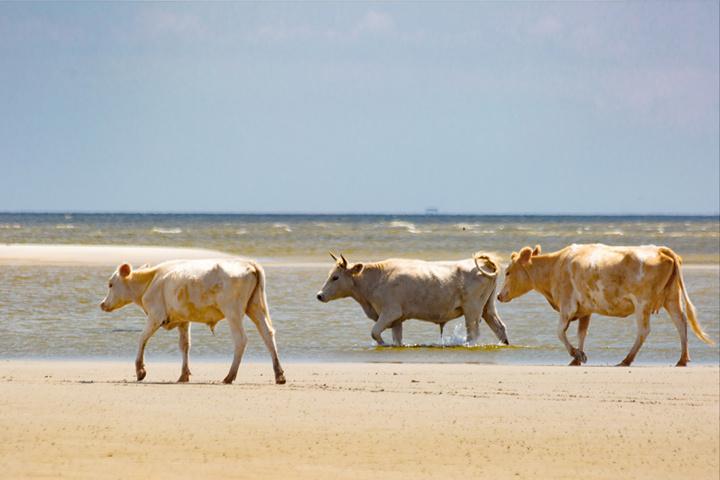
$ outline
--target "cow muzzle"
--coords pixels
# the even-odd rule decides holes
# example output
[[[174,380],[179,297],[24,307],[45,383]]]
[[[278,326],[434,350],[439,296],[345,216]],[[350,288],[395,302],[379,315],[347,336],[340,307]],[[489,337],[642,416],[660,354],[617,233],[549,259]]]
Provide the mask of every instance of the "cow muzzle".
[[[318,300],[324,303],[326,302],[325,298],[322,292],[318,292],[316,295],[317,300]]]
[[[105,303],[104,301],[100,303],[100,309],[106,312],[110,312],[111,310]]]

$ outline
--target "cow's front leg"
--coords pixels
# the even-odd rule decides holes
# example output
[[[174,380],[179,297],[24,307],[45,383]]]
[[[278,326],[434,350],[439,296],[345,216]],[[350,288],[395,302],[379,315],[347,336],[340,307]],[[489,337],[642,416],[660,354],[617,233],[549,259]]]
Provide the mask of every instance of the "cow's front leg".
[[[378,320],[373,327],[371,331],[371,337],[376,341],[379,346],[384,346],[386,345],[381,336],[382,332],[391,326],[400,316],[398,313],[393,311],[390,313],[383,311],[380,315]]]
[[[182,367],[181,374],[178,380],[181,383],[188,382],[191,374],[189,367],[189,353],[191,345],[190,328],[190,322],[181,324],[178,326],[179,338],[179,347],[182,354]]]
[[[584,352],[584,344],[588,328],[589,327],[590,315],[582,317],[578,318],[578,349],[582,354],[581,359],[575,358],[570,362],[569,366],[579,366],[586,362],[587,358]]]
[[[146,325],[140,337],[138,350],[135,363],[137,380],[141,381],[146,377],[146,372],[144,362],[144,351],[148,341],[157,330],[162,325],[151,317],[148,317]]]
[[[402,346],[403,326],[402,321],[397,321],[392,326],[392,330],[393,344],[396,346]]]
[[[587,359],[586,355],[581,350],[574,347],[569,341],[566,334],[567,330],[572,319],[571,315],[561,314],[560,320],[557,331],[558,338],[562,341],[566,348],[568,352],[574,359],[574,361],[577,361],[581,363],[585,362]]]

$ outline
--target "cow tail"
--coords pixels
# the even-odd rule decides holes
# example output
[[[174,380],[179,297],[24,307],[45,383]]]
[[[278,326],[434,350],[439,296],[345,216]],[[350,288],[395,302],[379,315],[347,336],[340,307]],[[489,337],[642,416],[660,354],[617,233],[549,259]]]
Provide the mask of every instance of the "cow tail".
[[[272,322],[269,313],[265,287],[265,276],[264,269],[257,262],[252,262],[252,264],[256,278],[256,284],[250,297],[250,303],[256,302],[265,314],[269,325],[272,326]]]
[[[702,329],[697,319],[697,315],[696,310],[688,295],[681,269],[682,260],[679,255],[667,248],[662,248],[662,253],[666,254],[672,258],[674,262],[674,275],[677,279],[685,304],[685,312],[692,330],[698,338],[707,344],[712,345],[715,344],[706,333]]]
[[[481,274],[487,277],[494,278],[496,277],[499,271],[498,265],[487,255],[477,253],[473,255],[473,259],[478,270]],[[480,265],[479,260],[483,260],[486,266],[489,266],[493,271],[488,271]]]

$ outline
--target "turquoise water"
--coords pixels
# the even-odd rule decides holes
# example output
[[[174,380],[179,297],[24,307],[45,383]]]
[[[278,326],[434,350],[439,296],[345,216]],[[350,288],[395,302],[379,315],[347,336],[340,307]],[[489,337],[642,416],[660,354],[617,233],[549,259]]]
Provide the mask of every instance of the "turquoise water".
[[[441,342],[437,326],[419,321],[405,322],[405,348],[377,348],[368,336],[373,322],[364,317],[361,308],[350,299],[323,304],[313,298],[332,266],[326,250],[344,251],[352,260],[376,260],[392,256],[446,259],[467,257],[476,250],[492,251],[504,256],[526,244],[541,243],[547,252],[568,243],[600,241],[610,244],[668,244],[686,259],[685,280],[704,328],[716,342],[720,337],[720,271],[718,267],[720,228],[717,218],[519,217],[250,216],[206,215],[0,215],[0,243],[59,243],[172,245],[209,248],[260,258],[266,264],[268,295],[281,356],[285,360],[566,364],[570,359],[555,335],[557,315],[539,295],[532,293],[498,307],[513,345],[501,348],[487,326],[481,327],[481,346],[463,347],[464,323],[461,318],[448,324]],[[144,320],[142,312],[133,305],[108,315],[96,307],[104,295],[110,267],[0,266],[0,358],[53,357],[133,358]],[[593,316],[586,344],[590,364],[615,364],[623,358],[635,339],[635,320]],[[664,312],[651,319],[651,333],[636,362],[672,364],[679,358],[679,343],[674,326]],[[231,339],[225,322],[220,322],[214,337],[206,327],[194,324],[192,354],[196,358],[231,359]],[[179,358],[176,331],[160,331],[149,343],[147,358]],[[708,347],[693,336],[689,347],[694,363],[718,363],[719,347]],[[250,321],[247,358],[262,360],[269,358]]]

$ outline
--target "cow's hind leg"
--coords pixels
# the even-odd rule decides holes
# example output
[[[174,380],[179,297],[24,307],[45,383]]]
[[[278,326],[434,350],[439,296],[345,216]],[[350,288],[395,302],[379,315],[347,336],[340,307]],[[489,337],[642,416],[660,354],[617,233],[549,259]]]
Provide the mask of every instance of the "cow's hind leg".
[[[160,324],[149,317],[148,318],[146,325],[140,337],[137,355],[135,363],[136,369],[136,376],[138,381],[142,381],[146,377],[146,372],[144,362],[144,351],[148,341],[159,328]]]
[[[191,345],[190,328],[190,322],[186,323],[183,323],[178,326],[179,338],[179,347],[182,354],[182,367],[181,374],[178,380],[181,383],[188,382],[191,374],[189,367],[189,353]]]
[[[650,332],[650,326],[649,322],[650,318],[650,311],[643,306],[636,307],[637,336],[635,343],[628,354],[623,361],[616,366],[630,366],[634,360],[637,354]]]
[[[245,349],[247,344],[247,336],[242,324],[243,314],[236,314],[226,315],[233,339],[234,343],[234,357],[229,372],[222,382],[229,384],[233,382],[236,378],[238,369]]]
[[[584,317],[580,317],[578,320],[578,350],[584,354],[584,344],[587,332],[589,325],[590,317],[589,315]],[[582,361],[582,358],[575,358],[570,362],[569,366],[578,366],[587,361],[586,355]]]
[[[681,357],[675,366],[686,366],[690,360],[688,348],[687,322],[687,318],[682,309],[680,302],[680,298],[677,297],[672,300],[668,300],[664,305],[678,331],[681,345]]]
[[[506,327],[497,313],[494,302],[495,297],[493,293],[489,298],[485,305],[482,317],[485,320],[500,342],[505,345],[509,345],[509,341],[507,336]]]
[[[275,332],[272,326],[271,319],[269,313],[262,305],[251,303],[248,307],[247,314],[255,324],[272,358],[276,384],[285,384],[286,380],[279,359],[275,337]]]

